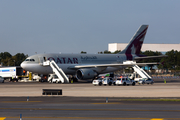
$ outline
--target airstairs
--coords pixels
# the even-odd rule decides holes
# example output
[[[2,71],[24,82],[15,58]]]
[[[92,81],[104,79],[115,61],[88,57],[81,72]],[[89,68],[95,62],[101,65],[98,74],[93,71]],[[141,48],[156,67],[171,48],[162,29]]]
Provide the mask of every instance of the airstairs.
[[[134,65],[133,68],[135,72],[139,74],[142,78],[148,79],[152,79],[143,69],[136,65]],[[135,77],[135,81],[138,81],[140,79],[136,79]]]
[[[133,68],[134,69],[135,75],[136,73],[140,75],[142,77],[140,79],[144,78],[147,79],[152,79],[151,76],[150,76],[141,68],[137,65],[133,65],[132,69]],[[127,61],[123,62],[123,64],[136,64],[136,62],[134,61]],[[137,81],[139,81],[139,78],[135,78],[134,80]],[[136,75],[134,76],[136,77]]]
[[[61,68],[57,67],[59,66],[53,61],[55,60],[49,61],[49,60],[45,62],[44,61],[43,66],[45,66],[49,65],[52,69],[54,74],[56,74],[61,82],[62,83],[69,83],[69,79],[68,78]]]

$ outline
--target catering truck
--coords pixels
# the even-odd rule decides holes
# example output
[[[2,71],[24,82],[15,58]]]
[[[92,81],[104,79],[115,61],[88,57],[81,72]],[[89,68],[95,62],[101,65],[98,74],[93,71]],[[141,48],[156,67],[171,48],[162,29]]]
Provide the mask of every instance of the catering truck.
[[[23,68],[20,67],[20,66],[17,66],[13,67],[0,67],[0,76],[1,76],[5,79],[9,79],[10,81],[14,80],[12,81],[18,81],[19,77],[21,77],[25,75],[25,73],[23,73]]]

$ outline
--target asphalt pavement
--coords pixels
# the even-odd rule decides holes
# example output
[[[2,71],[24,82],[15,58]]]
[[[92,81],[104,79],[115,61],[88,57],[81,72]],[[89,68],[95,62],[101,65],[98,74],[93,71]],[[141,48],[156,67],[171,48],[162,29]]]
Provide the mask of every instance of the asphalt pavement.
[[[96,120],[100,120],[104,119],[111,120],[113,119],[126,120],[180,120],[180,84],[179,80],[167,80],[167,83],[164,83],[163,80],[158,80],[152,85],[146,85],[126,86],[94,86],[90,83],[86,82],[70,84],[54,84],[33,82],[25,83],[14,83],[6,82],[0,85],[0,120],[15,120],[19,119],[24,120],[58,120],[60,119],[65,120],[69,119]],[[63,89],[63,95],[42,95],[42,89]]]

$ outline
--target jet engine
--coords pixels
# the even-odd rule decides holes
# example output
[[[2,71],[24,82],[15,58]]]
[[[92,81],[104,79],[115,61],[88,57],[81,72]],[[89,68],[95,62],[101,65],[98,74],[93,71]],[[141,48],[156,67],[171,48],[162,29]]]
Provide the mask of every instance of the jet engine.
[[[95,78],[98,74],[96,74],[98,73],[91,69],[79,69],[79,71],[78,69],[76,73],[77,79],[78,79],[82,80],[91,79]]]

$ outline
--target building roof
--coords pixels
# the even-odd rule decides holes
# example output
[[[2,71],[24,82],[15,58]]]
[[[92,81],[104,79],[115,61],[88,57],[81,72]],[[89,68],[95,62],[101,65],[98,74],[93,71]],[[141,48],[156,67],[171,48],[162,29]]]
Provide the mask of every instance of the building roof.
[[[180,51],[180,44],[143,44],[142,47],[141,51],[145,51],[150,50],[152,51],[165,52],[173,50],[171,49],[175,50]],[[128,43],[109,43],[108,46],[108,51],[113,52],[115,52],[117,50],[122,50],[126,47]]]

